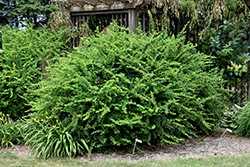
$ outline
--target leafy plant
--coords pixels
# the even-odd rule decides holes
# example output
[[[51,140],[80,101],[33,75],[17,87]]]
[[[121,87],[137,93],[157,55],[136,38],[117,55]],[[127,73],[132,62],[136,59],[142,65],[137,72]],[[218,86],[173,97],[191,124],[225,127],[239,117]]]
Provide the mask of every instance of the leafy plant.
[[[76,155],[77,154],[82,154],[84,153],[84,149],[85,147],[88,152],[90,150],[89,149],[85,141],[77,136],[71,135],[70,130],[57,124],[57,125],[50,126],[48,123],[44,122],[39,122],[39,120],[34,119],[33,121],[29,120],[29,121],[24,127],[23,126],[25,138],[24,136],[25,143],[26,145],[30,145],[32,147],[31,152],[35,151],[35,156],[39,157],[43,157],[44,159],[50,157],[62,157],[67,156],[71,157]]]
[[[0,99],[1,97],[0,106],[0,111],[6,114],[9,114],[11,118],[18,118],[26,114],[25,112],[29,107],[27,103],[32,97],[28,93],[28,89],[37,89],[39,87],[32,87],[32,84],[37,83],[42,79],[48,77],[46,67],[55,61],[54,59],[64,54],[67,47],[65,47],[64,43],[60,41],[60,31],[57,33],[52,33],[48,30],[44,28],[43,30],[39,31],[33,29],[33,25],[29,25],[26,29],[20,31],[16,28],[12,28],[7,25],[3,30],[3,48],[4,52],[1,53],[0,60]]]
[[[52,126],[59,122],[61,127],[68,129],[70,134],[86,141],[90,150],[112,146],[131,145],[136,137],[146,143],[178,143],[184,136],[195,137],[199,133],[208,133],[219,121],[224,105],[222,98],[225,91],[222,87],[223,81],[217,74],[217,70],[208,72],[204,70],[211,65],[211,56],[198,53],[192,43],[184,44],[185,38],[184,33],[177,37],[167,35],[167,31],[155,32],[153,23],[151,35],[147,35],[139,29],[137,35],[127,29],[112,25],[108,36],[99,32],[94,36],[84,38],[84,45],[64,58],[60,58],[59,62],[48,69],[50,77],[38,83],[41,87],[32,93],[38,97],[30,102],[31,108],[28,112],[34,112],[31,118],[40,121],[44,120]]]
[[[240,107],[234,104],[232,105],[228,105],[231,107],[225,107],[223,111],[223,116],[221,118],[220,123],[220,127],[223,128],[228,128],[232,130],[236,130],[238,126],[237,121],[237,117],[239,113]]]
[[[23,141],[22,127],[23,123],[21,120],[17,120],[16,122],[12,121],[9,117],[9,115],[6,115],[1,112],[0,113],[0,147],[7,147],[11,146],[14,147],[14,143],[15,144],[19,143]]]
[[[218,30],[212,29],[209,31],[207,31],[208,35],[209,35],[208,44],[204,44],[202,50],[206,53],[210,55],[216,56],[217,58],[213,60],[216,67],[223,70],[225,79],[230,79],[232,75],[231,73],[233,69],[228,70],[228,67],[231,67],[232,62],[236,63],[236,65],[245,65],[245,62],[250,59],[249,58],[248,47],[249,49],[248,43],[246,30],[247,32],[248,30],[246,25],[242,23],[237,25],[237,26],[228,21],[224,21],[224,25],[220,25]]]
[[[229,85],[235,87],[235,91],[230,99],[234,103],[240,105],[243,98],[244,100],[243,86],[246,85],[246,80],[247,74],[241,70],[247,70],[246,63],[249,59],[249,55],[248,51],[249,47],[248,40],[248,34],[247,36],[248,28],[245,23],[239,23],[236,25],[230,22],[225,20],[222,25],[218,26],[218,30],[214,29],[210,29],[206,31],[206,41],[201,48],[204,53],[217,57],[214,59],[212,59],[213,67],[217,67],[221,70],[222,76],[227,82],[226,87]],[[234,85],[237,79],[239,86]]]
[[[240,135],[248,137],[250,136],[250,101],[247,101],[246,104],[241,110],[237,117],[237,121],[238,125],[237,131]]]

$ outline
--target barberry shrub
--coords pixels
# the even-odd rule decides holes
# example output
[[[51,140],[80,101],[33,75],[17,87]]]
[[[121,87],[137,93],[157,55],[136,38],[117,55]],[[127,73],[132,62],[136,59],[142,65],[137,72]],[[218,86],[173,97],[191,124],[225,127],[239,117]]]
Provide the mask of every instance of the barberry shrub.
[[[16,28],[11,28],[10,26],[6,26],[3,30],[3,52],[0,52],[0,100],[0,111],[5,114],[9,114],[11,118],[15,119],[26,115],[25,111],[30,107],[27,106],[28,102],[32,98],[28,93],[30,89],[36,89],[39,87],[32,87],[33,84],[37,83],[45,77],[44,74],[46,75],[46,66],[47,66],[54,61],[54,59],[60,56],[64,53],[66,48],[63,42],[61,42],[60,36],[60,32],[56,33],[52,33],[47,29],[45,28],[41,30],[35,30],[32,25],[28,25],[25,30],[19,30]]]
[[[49,126],[62,129],[73,137],[86,142],[90,150],[112,146],[131,145],[137,137],[148,144],[155,143],[177,143],[183,140],[183,137],[195,137],[200,133],[209,133],[218,122],[221,115],[224,101],[222,99],[225,91],[222,87],[223,81],[216,71],[206,71],[210,65],[211,56],[198,53],[192,43],[185,44],[185,36],[183,32],[177,37],[168,36],[167,30],[160,32],[154,31],[154,25],[151,34],[147,35],[139,29],[137,35],[125,28],[120,28],[116,25],[112,25],[108,36],[98,32],[93,36],[84,39],[84,46],[77,48],[65,58],[61,58],[58,63],[49,69],[50,77],[46,80],[39,82],[40,88],[32,92],[38,97],[29,103],[32,107],[30,111],[35,113],[30,117],[37,122],[46,124]],[[65,143],[70,147],[70,142]]]

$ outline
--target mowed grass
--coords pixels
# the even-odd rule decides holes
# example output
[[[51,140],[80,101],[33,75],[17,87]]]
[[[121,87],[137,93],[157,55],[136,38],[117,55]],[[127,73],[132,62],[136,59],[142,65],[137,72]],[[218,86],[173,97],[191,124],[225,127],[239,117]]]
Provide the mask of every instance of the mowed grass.
[[[71,159],[67,158],[63,159],[59,158],[52,158],[47,160],[37,159],[33,157],[19,157],[11,153],[0,153],[0,167],[10,167],[8,166],[15,167],[77,167],[81,166],[88,167],[127,167],[160,167],[164,166],[175,167],[199,167],[203,166],[208,167],[239,167],[250,166],[250,154],[237,155],[231,156],[218,156],[198,158],[175,158],[163,160],[142,160],[133,162],[131,161],[107,161],[109,160],[103,161],[83,161],[75,159]]]

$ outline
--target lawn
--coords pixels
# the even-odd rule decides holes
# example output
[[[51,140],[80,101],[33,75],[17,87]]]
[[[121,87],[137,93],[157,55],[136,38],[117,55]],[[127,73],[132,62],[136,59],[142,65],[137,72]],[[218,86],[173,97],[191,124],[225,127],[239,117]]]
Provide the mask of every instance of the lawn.
[[[199,167],[203,166],[212,167],[237,167],[250,166],[250,154],[223,156],[218,156],[198,158],[175,158],[163,160],[143,160],[132,162],[134,161],[109,161],[108,159],[105,161],[82,161],[78,159],[71,159],[67,158],[63,159],[59,158],[52,158],[47,160],[37,159],[33,157],[19,157],[14,154],[10,153],[0,153],[0,167],[12,166],[19,167],[25,167],[29,166],[44,167],[52,166],[54,167],[59,166],[68,167],[75,167],[79,166],[90,167],[100,167],[98,166],[107,167],[115,167],[120,166],[129,167],[131,166],[146,167],[152,166],[157,167],[167,166],[182,167]]]

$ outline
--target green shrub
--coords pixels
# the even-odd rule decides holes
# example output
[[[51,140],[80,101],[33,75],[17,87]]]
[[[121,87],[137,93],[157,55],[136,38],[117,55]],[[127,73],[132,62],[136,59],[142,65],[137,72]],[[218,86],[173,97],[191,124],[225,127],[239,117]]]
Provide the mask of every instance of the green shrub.
[[[246,104],[241,110],[238,114],[237,116],[237,120],[238,126],[237,131],[240,135],[248,137],[250,137],[250,101],[247,101]]]
[[[46,71],[45,67],[52,63],[54,58],[59,56],[63,54],[65,49],[64,44],[60,40],[60,31],[58,34],[54,34],[45,29],[38,31],[39,30],[34,30],[32,24],[24,30],[19,31],[18,29],[9,27],[5,27],[3,30],[3,48],[4,52],[1,53],[0,60],[0,111],[6,114],[8,114],[13,118],[22,117],[20,116],[26,115],[24,111],[28,109],[27,103],[32,97],[27,94],[32,84],[37,83],[44,77],[43,75]]]
[[[24,122],[19,120],[18,120],[15,122],[10,119],[9,116],[4,114],[0,112],[0,148],[3,147],[7,147],[12,146],[13,148],[14,144],[15,144],[23,142],[23,136],[22,129],[22,125],[24,125]]]
[[[177,37],[167,35],[166,31],[158,33],[154,31],[148,36],[139,30],[138,34],[128,33],[128,29],[111,26],[110,35],[107,36],[97,32],[96,36],[85,38],[84,45],[65,58],[61,58],[58,64],[49,69],[50,77],[46,80],[39,82],[41,88],[33,91],[37,98],[29,104],[33,107],[29,111],[34,112],[32,119],[49,124],[51,126],[59,126],[67,130],[70,135],[86,141],[91,150],[110,146],[131,145],[136,137],[147,143],[178,143],[184,137],[194,137],[201,133],[208,133],[217,124],[222,112],[223,105],[222,94],[226,92],[221,86],[224,81],[213,71],[209,72],[202,70],[209,66],[211,57],[206,55],[197,53],[195,47],[191,44],[184,44],[185,38],[183,34]]]

